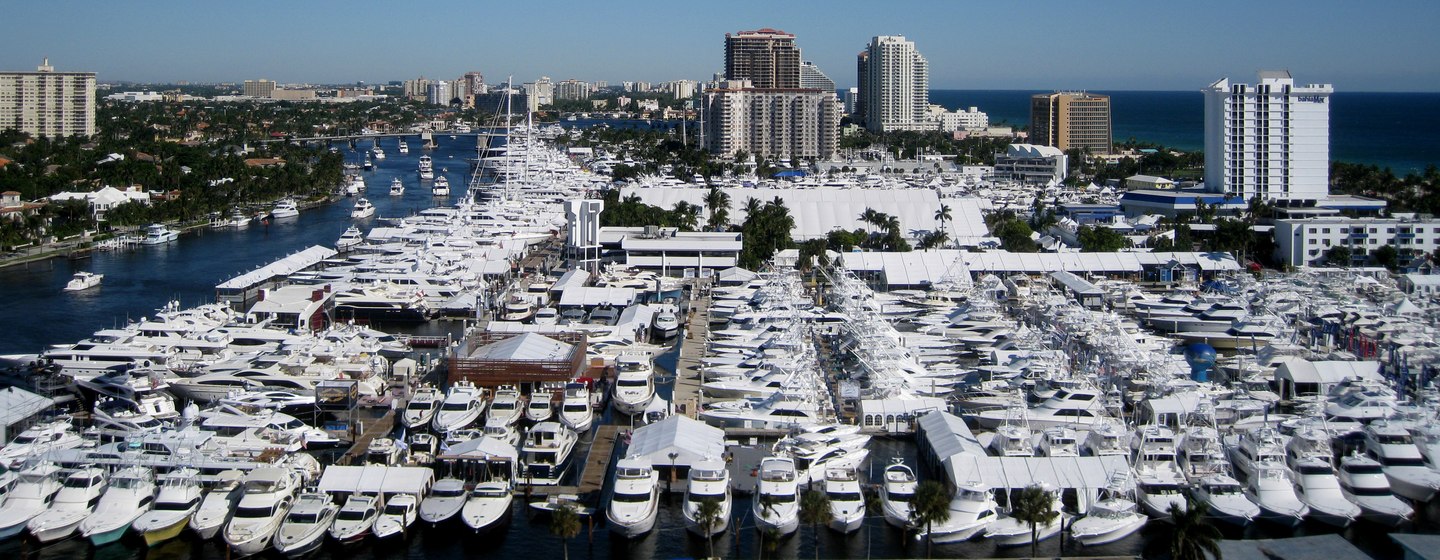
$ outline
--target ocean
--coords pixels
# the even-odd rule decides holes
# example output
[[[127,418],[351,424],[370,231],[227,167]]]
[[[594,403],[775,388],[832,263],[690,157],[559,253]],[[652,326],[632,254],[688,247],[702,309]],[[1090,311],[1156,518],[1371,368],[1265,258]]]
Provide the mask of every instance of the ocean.
[[[1332,95],[1330,120],[1331,160],[1390,167],[1397,175],[1423,171],[1426,165],[1440,164],[1440,116],[1440,93],[1378,93],[1341,91]],[[1111,96],[1113,129],[1115,141],[1137,140],[1156,143],[1184,150],[1202,150],[1204,142],[1202,93],[1196,91],[1093,91]],[[931,90],[930,102],[950,109],[976,107],[988,114],[992,123],[1023,127],[1029,124],[1029,96],[1045,91],[1015,90]]]

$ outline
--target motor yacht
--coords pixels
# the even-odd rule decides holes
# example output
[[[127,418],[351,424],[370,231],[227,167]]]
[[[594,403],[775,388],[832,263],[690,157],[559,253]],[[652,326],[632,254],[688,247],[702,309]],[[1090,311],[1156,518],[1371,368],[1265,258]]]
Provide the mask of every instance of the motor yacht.
[[[81,435],[75,432],[69,417],[57,420],[39,423],[23,431],[0,450],[0,465],[10,469],[18,468],[30,458],[50,451],[75,448],[83,444],[85,440]]]
[[[1410,520],[1414,513],[1414,509],[1394,494],[1381,464],[1363,455],[1350,455],[1341,458],[1340,465],[1337,475],[1342,493],[1346,499],[1354,503],[1362,509],[1362,518],[1389,527],[1396,527]]]
[[[616,365],[617,374],[613,392],[613,405],[618,412],[633,416],[644,412],[656,395],[654,384],[652,363],[648,354],[628,353],[617,356]]]
[[[762,459],[758,468],[759,478],[752,504],[752,511],[757,527],[763,532],[774,532],[782,536],[792,533],[798,528],[798,504],[799,500],[798,475],[793,460],[782,457],[769,457]]]
[[[1208,504],[1210,517],[1221,522],[1241,527],[1247,526],[1261,515],[1261,508],[1247,497],[1240,483],[1231,476],[1221,473],[1217,473],[1198,477],[1193,481],[1193,492],[1197,501]]]
[[[314,410],[316,399],[314,395],[305,394],[289,391],[248,391],[219,399],[221,404],[242,408],[247,408],[271,410],[293,415]]]
[[[1113,484],[1104,491],[1099,500],[1091,505],[1086,515],[1070,524],[1071,537],[1085,546],[1097,546],[1119,541],[1140,530],[1148,521],[1148,517],[1138,511],[1137,504],[1127,496],[1127,481],[1119,484]]]
[[[563,424],[581,435],[589,432],[593,424],[594,413],[590,401],[590,391],[584,383],[568,383],[565,388],[564,398],[561,402],[559,420]]]
[[[829,499],[830,507],[830,519],[827,525],[832,530],[845,534],[857,531],[863,523],[865,515],[865,506],[857,471],[853,468],[831,468],[824,469],[823,490]]]
[[[881,495],[882,511],[886,522],[895,528],[908,529],[912,527],[913,517],[913,501],[918,482],[914,472],[906,465],[897,461],[886,467],[883,473],[883,479],[881,487]]]
[[[1182,491],[1188,484],[1176,461],[1177,444],[1172,429],[1161,425],[1149,424],[1138,427],[1132,446],[1134,450],[1133,462],[1136,472],[1137,493],[1140,503],[1146,514],[1153,518],[1169,519],[1171,506],[1186,507],[1186,502]]]
[[[414,494],[401,493],[393,496],[386,502],[385,506],[375,521],[372,531],[377,538],[384,539],[405,535],[418,517],[419,500]]]
[[[1016,547],[1029,545],[1033,542],[1039,542],[1058,535],[1061,529],[1065,526],[1068,515],[1061,510],[1063,506],[1058,492],[1049,488],[1044,488],[1053,498],[1052,510],[1059,513],[1050,522],[1036,525],[1033,532],[1029,524],[1007,514],[1002,514],[984,530],[984,535],[998,547]]]
[[[1102,403],[1102,392],[1088,389],[1075,388],[1059,390],[1038,406],[1029,408],[1024,415],[1027,423],[1034,429],[1042,430],[1054,426],[1070,428],[1080,430],[1086,429],[1108,418]],[[1014,413],[1007,410],[981,410],[971,415],[981,426],[992,429],[1004,423]]]
[[[682,512],[687,530],[702,537],[707,537],[722,533],[727,530],[733,502],[729,482],[729,472],[724,462],[714,459],[705,459],[694,464],[689,471]],[[712,522],[707,528],[700,514],[701,502],[714,501],[719,507]]]
[[[432,158],[428,155],[422,155],[418,161],[418,167],[417,169],[421,180],[431,180],[435,178],[433,170],[433,163]]]
[[[374,216],[377,208],[365,198],[362,197],[357,199],[355,204],[351,212],[352,219],[362,219]]]
[[[445,395],[436,387],[429,385],[425,385],[416,389],[403,411],[401,417],[402,424],[407,428],[414,429],[423,427],[431,423],[437,411],[445,399]]]
[[[650,461],[639,456],[631,456],[617,462],[611,497],[606,513],[607,523],[611,531],[624,538],[637,538],[646,534],[653,529],[658,515],[659,503],[659,478]]]
[[[1394,493],[1415,503],[1429,503],[1440,489],[1440,473],[1426,463],[1411,433],[1401,425],[1387,420],[1378,420],[1366,425],[1363,432],[1365,455],[1380,463]]]
[[[1296,489],[1300,499],[1310,510],[1310,519],[1341,528],[1346,528],[1363,514],[1361,508],[1347,499],[1341,490],[1338,477],[1332,465],[1331,440],[1327,432],[1317,428],[1307,428],[1295,432],[1287,444],[1286,461],[1294,477]]]
[[[521,449],[521,467],[524,480],[532,485],[559,485],[572,463],[572,452],[577,441],[575,433],[556,422],[542,422],[531,427],[525,435]]]
[[[73,472],[64,479],[63,486],[54,498],[48,509],[31,519],[26,526],[30,534],[40,543],[47,543],[67,538],[73,535],[78,527],[92,512],[108,486],[108,478],[103,470],[95,467],[86,467]]]
[[[99,286],[104,277],[104,274],[96,274],[84,271],[81,271],[76,273],[66,285],[63,291],[83,291],[94,287]]]
[[[521,294],[512,294],[506,301],[502,310],[500,317],[502,321],[524,322],[530,319],[537,311],[537,306],[533,300]]]
[[[1081,454],[1087,456],[1122,456],[1131,454],[1130,443],[1131,433],[1122,428],[1118,421],[1108,420],[1093,425],[1085,433],[1080,445]]]
[[[550,420],[553,416],[554,412],[553,401],[553,396],[551,392],[547,390],[538,390],[532,394],[525,407],[525,411],[524,418],[532,423],[536,423]]]
[[[288,558],[297,558],[319,549],[324,543],[327,532],[339,510],[329,494],[322,492],[307,492],[299,496],[275,534],[272,545],[278,553]]]
[[[156,495],[154,472],[148,467],[132,466],[121,469],[110,477],[108,489],[98,502],[93,513],[79,524],[78,530],[83,537],[88,539],[96,546],[102,546],[119,540],[131,526],[134,521],[152,508]]]
[[[63,485],[60,475],[60,470],[54,463],[41,462],[19,471],[16,482],[9,492],[0,508],[0,540],[7,539],[21,534],[31,520],[48,509]]]
[[[160,245],[170,243],[179,239],[179,233],[169,229],[161,224],[152,224],[146,228],[145,236],[139,241],[143,245]]]
[[[353,197],[365,192],[367,186],[363,177],[358,174],[348,175],[345,190],[346,195]]]
[[[242,486],[242,494],[234,513],[224,531],[224,539],[232,551],[241,557],[259,554],[268,548],[274,536],[291,508],[300,484],[300,477],[294,470],[278,467],[262,467],[254,470],[245,476]]]
[[[405,462],[406,448],[394,439],[387,437],[379,437],[372,440],[366,450],[364,460],[366,465],[399,466]]]
[[[400,140],[397,149],[400,154],[408,154],[409,152],[408,144],[404,140]]]
[[[363,243],[364,239],[363,233],[357,227],[351,226],[346,229],[336,241],[336,249],[341,252],[347,251],[356,247]]]
[[[1287,438],[1274,428],[1267,426],[1261,426],[1226,438],[1225,444],[1231,464],[1235,467],[1238,479],[1247,480],[1254,475],[1260,465],[1283,465]]]
[[[478,420],[484,408],[484,403],[481,391],[472,383],[461,380],[452,384],[443,401],[434,415],[433,420],[434,429],[441,434],[469,426]]]
[[[375,160],[382,160],[386,157],[385,153],[383,149],[377,145],[373,147],[371,150]]]
[[[342,543],[359,541],[369,535],[376,520],[379,516],[383,505],[379,496],[371,494],[352,494],[347,499],[342,507],[338,511],[334,521],[329,530],[329,536]]]
[[[460,514],[466,526],[477,532],[488,530],[499,525],[512,511],[513,493],[509,483],[501,481],[490,481],[476,484],[465,501]]]
[[[436,482],[428,495],[419,503],[419,518],[432,526],[440,524],[457,516],[467,501],[467,491],[465,481],[459,478],[447,477]]]
[[[560,317],[558,310],[552,307],[543,307],[536,310],[533,319],[533,323],[537,325],[554,325],[558,324]]]
[[[228,470],[220,473],[213,479],[209,481],[203,497],[194,514],[190,519],[189,526],[202,540],[208,540],[215,537],[230,521],[235,508],[243,492],[241,484],[245,475],[239,470]]]
[[[289,218],[298,216],[300,212],[295,201],[288,199],[282,199],[276,203],[271,212],[271,218],[276,219]]]
[[[523,397],[518,390],[512,387],[501,387],[496,391],[488,408],[485,426],[510,426],[516,424],[524,414],[525,404]]]
[[[680,329],[680,322],[675,311],[667,309],[656,314],[652,323],[652,329],[656,337],[663,340],[672,338],[678,334]]]
[[[389,194],[392,196],[400,196],[404,194],[405,188],[402,180],[398,177],[392,179],[389,189]]]
[[[936,523],[929,527],[915,526],[922,532],[919,536],[937,544],[946,544],[967,541],[987,530],[997,519],[997,507],[991,492],[981,485],[972,483],[959,484],[948,505],[949,516],[945,521]]]
[[[445,176],[441,175],[434,178],[434,183],[432,186],[432,195],[438,197],[445,197],[450,195],[450,185],[448,180]]]
[[[198,509],[204,494],[198,478],[199,470],[187,467],[170,471],[158,477],[159,490],[152,509],[141,514],[131,525],[135,532],[143,537],[148,546],[153,546],[176,537],[184,530],[190,518]]]

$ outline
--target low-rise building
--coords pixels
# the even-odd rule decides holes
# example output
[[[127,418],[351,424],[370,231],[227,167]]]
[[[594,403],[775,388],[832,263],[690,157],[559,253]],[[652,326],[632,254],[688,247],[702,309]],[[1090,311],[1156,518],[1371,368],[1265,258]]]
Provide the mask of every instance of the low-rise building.
[[[936,122],[939,129],[944,132],[969,131],[976,131],[983,130],[989,127],[988,115],[974,107],[953,111],[947,111],[944,107],[932,104],[929,108],[929,116]]]
[[[1133,175],[1125,179],[1125,187],[1130,190],[1172,190],[1176,188],[1176,184],[1173,180],[1162,177],[1146,175]]]
[[[1440,247],[1440,219],[1355,218],[1339,217],[1275,220],[1274,232],[1277,258],[1290,266],[1309,266],[1323,263],[1332,247],[1345,247],[1350,251],[1351,262],[1334,264],[1362,264],[1373,263],[1374,252],[1386,246],[1396,248],[1401,264],[1407,262],[1411,257],[1433,252]]]
[[[1427,274],[1410,273],[1401,276],[1398,283],[1400,288],[1408,294],[1422,296],[1440,296],[1440,274]]]
[[[1067,157],[1059,148],[1029,144],[1009,144],[1006,152],[996,155],[994,175],[996,179],[1006,179],[1031,184],[1044,184],[1059,183],[1067,177],[1068,167]]]
[[[626,263],[627,267],[658,271],[663,275],[691,275],[702,269],[722,270],[736,266],[742,246],[742,234],[731,232],[684,232],[677,229],[649,226],[645,227],[606,227],[600,229],[599,240],[602,250],[609,260]]]
[[[1198,210],[1198,203],[1206,205],[1218,215],[1227,215],[1239,213],[1248,209],[1248,203],[1237,196],[1190,190],[1147,190],[1131,190],[1121,196],[1120,205],[1126,216],[1132,218],[1150,214],[1174,217],[1183,214],[1196,214]]]
[[[104,220],[105,213],[116,206],[131,202],[149,204],[151,200],[151,195],[138,186],[130,186],[123,190],[107,186],[99,190],[91,192],[62,192],[48,198],[53,202],[61,202],[69,200],[85,200],[90,206],[96,220]]]

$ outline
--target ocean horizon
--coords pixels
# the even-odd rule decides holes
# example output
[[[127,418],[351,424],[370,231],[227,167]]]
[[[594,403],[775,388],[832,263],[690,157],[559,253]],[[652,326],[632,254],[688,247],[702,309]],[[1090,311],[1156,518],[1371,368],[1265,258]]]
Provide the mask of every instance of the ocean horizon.
[[[1426,166],[1440,164],[1440,137],[1433,132],[1440,129],[1440,92],[1336,92],[1331,97],[1330,136],[1331,160],[1388,167],[1398,175],[1422,172]],[[1192,91],[1113,90],[1087,90],[1111,96],[1113,133],[1116,143],[1132,139],[1189,151],[1203,150],[1203,97],[1198,88]],[[975,107],[989,115],[992,124],[1007,124],[1021,129],[1029,125],[1029,96],[1050,90],[970,90],[939,89],[930,91],[930,102],[948,109]]]

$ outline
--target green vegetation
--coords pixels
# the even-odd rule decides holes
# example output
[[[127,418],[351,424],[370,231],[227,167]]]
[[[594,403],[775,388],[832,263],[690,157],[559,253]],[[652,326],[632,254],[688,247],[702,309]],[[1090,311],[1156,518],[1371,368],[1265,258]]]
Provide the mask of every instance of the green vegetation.
[[[1386,200],[1390,212],[1415,212],[1440,215],[1440,170],[1434,165],[1428,165],[1422,173],[1411,173],[1399,178],[1388,168],[1382,169],[1377,166],[1335,162],[1331,162],[1330,189],[1332,193],[1358,195]]]
[[[1352,252],[1349,247],[1341,245],[1334,245],[1324,253],[1325,259],[1327,263],[1336,266],[1349,266],[1352,258]]]
[[[1033,485],[1025,488],[1020,492],[1011,508],[1010,515],[1016,519],[1029,525],[1031,532],[1031,557],[1037,556],[1038,544],[1037,539],[1039,526],[1053,522],[1060,513],[1054,509],[1054,499],[1050,492],[1037,485]]]
[[[991,235],[1000,239],[1002,248],[1012,252],[1033,253],[1039,251],[1039,246],[1031,236],[1035,232],[1031,228],[1030,224],[1016,216],[1014,212],[1006,210],[989,214],[985,218],[986,223],[989,228]]]
[[[1011,142],[1010,138],[970,136],[956,141],[951,134],[938,131],[902,131],[878,134],[863,130],[841,137],[839,144],[840,149],[879,150],[899,159],[913,159],[920,154],[953,155],[952,162],[963,165],[970,164],[993,165],[995,154],[1004,152]]]
[[[806,492],[801,498],[799,516],[801,522],[810,525],[814,549],[815,559],[820,560],[820,540],[818,534],[818,527],[829,520],[831,505],[829,496],[823,491],[813,489]]]
[[[1131,242],[1127,237],[1112,229],[1105,227],[1080,226],[1077,232],[1077,237],[1083,252],[1114,252],[1131,246]]]
[[[752,197],[746,201],[747,218],[740,228],[743,235],[743,246],[739,258],[739,266],[756,271],[772,258],[776,252],[792,247],[791,232],[795,226],[794,218],[790,214],[782,199],[778,196],[769,202],[761,203]]]
[[[612,170],[612,179],[618,182],[648,174],[659,175],[662,169],[668,167],[673,177],[688,181],[698,174],[707,180],[731,173],[742,173],[745,169],[738,161],[732,162],[712,158],[710,154],[699,146],[698,130],[690,130],[688,139],[682,137],[683,132],[676,129],[663,130],[630,128],[591,127],[583,129],[572,129],[557,139],[557,144],[563,146],[606,148],[618,159],[628,158],[641,163],[616,165]]]
[[[1174,503],[1170,506],[1169,513],[1173,527],[1173,532],[1170,544],[1170,555],[1173,560],[1222,560],[1222,554],[1217,543],[1222,537],[1221,533],[1205,519],[1209,509],[1209,504],[1195,499],[1187,493],[1184,507]]]
[[[705,498],[698,501],[696,512],[696,523],[704,534],[707,546],[707,558],[715,558],[713,543],[715,529],[723,521],[722,516],[723,509],[718,498]]]
[[[934,480],[927,480],[920,483],[917,488],[912,502],[914,522],[925,527],[927,532],[926,543],[926,554],[927,558],[931,556],[932,542],[928,535],[933,529],[933,524],[946,522],[950,517],[949,505],[951,498],[949,491],[942,483]]]
[[[568,541],[579,534],[581,528],[578,513],[573,505],[567,503],[561,505],[551,512],[551,521],[550,528],[552,533],[562,540],[563,558],[568,560]]]

